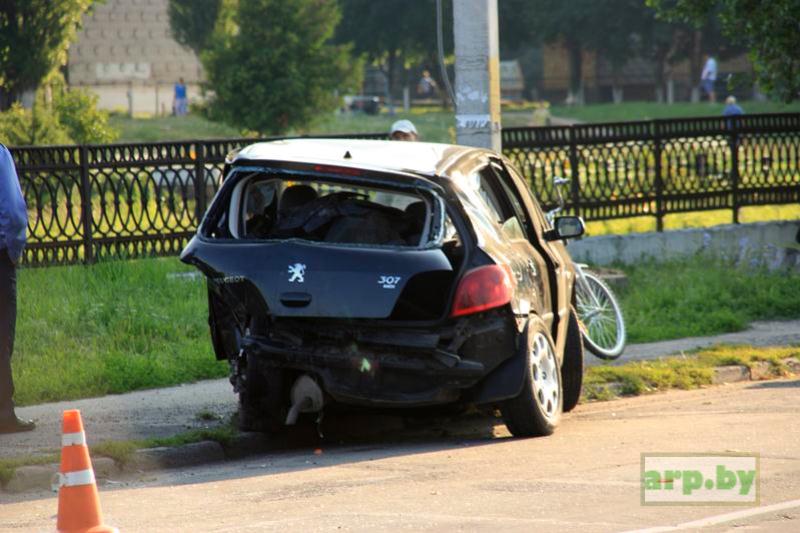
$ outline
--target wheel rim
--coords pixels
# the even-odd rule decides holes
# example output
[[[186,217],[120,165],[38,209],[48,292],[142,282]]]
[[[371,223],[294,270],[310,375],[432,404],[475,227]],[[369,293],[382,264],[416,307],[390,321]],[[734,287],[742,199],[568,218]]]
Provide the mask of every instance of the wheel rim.
[[[585,286],[579,286],[576,301],[576,307],[581,323],[582,331],[591,343],[605,353],[614,354],[621,351],[624,341],[624,332],[618,320],[618,310],[599,284],[587,276]]]
[[[558,376],[558,367],[554,352],[546,337],[541,333],[537,333],[534,339],[530,356],[532,371],[533,390],[536,401],[545,417],[551,419],[557,415],[560,395]]]

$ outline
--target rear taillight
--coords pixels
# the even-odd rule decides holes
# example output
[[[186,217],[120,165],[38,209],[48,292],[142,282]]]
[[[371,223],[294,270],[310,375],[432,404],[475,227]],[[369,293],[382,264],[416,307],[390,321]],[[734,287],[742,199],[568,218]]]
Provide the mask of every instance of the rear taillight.
[[[492,265],[472,269],[465,274],[459,283],[454,300],[451,316],[461,316],[471,314],[505,305],[511,301],[513,290],[512,278],[508,267]]]

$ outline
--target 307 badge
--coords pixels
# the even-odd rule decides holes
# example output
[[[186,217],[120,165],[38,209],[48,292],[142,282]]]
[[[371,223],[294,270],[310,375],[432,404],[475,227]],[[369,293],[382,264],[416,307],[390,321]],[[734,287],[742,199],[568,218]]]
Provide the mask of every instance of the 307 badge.
[[[378,280],[378,284],[385,289],[395,289],[397,285],[402,279],[400,276],[380,275]]]

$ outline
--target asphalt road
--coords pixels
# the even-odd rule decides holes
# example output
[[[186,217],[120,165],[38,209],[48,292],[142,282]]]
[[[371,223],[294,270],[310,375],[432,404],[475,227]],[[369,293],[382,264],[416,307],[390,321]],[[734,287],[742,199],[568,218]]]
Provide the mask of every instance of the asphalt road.
[[[212,414],[220,421],[227,419],[237,408],[235,396],[226,378],[161,389],[148,390],[125,394],[31,406],[17,409],[20,416],[36,419],[38,426],[35,432],[0,436],[0,458],[57,452],[60,446],[61,412],[67,409],[81,409],[90,444],[110,440],[128,440],[170,436],[192,429],[207,427],[220,423],[206,418]],[[752,324],[750,329],[737,333],[629,346],[616,364],[635,359],[647,359],[680,353],[686,350],[720,343],[766,345],[800,344],[800,320],[788,321],[760,322]],[[587,354],[586,364],[600,364],[604,362]]]
[[[342,444],[318,446],[316,442],[300,443],[288,451],[205,467],[151,474],[144,478],[112,482],[100,489],[106,522],[125,531],[507,531],[623,531],[680,526],[693,531],[706,524],[711,531],[800,531],[800,425],[797,420],[800,379],[740,384],[581,405],[564,419],[553,437],[513,440],[499,421],[489,417],[460,417],[439,427],[408,431],[384,431],[377,439],[365,420],[364,433],[352,427]],[[640,499],[640,454],[644,452],[752,452],[760,454],[760,507],[704,506],[642,506]],[[52,531],[57,501],[52,494],[9,495],[0,507],[0,531]]]

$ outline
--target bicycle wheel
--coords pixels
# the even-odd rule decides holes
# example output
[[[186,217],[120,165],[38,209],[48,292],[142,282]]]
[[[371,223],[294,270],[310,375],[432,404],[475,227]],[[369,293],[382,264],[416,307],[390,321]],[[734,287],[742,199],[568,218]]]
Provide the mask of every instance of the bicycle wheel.
[[[583,271],[583,281],[578,277],[575,288],[576,296],[576,308],[581,324],[581,328],[586,348],[599,358],[610,360],[618,358],[623,352],[626,341],[626,335],[623,317],[620,307],[612,292],[606,284],[593,274]]]

